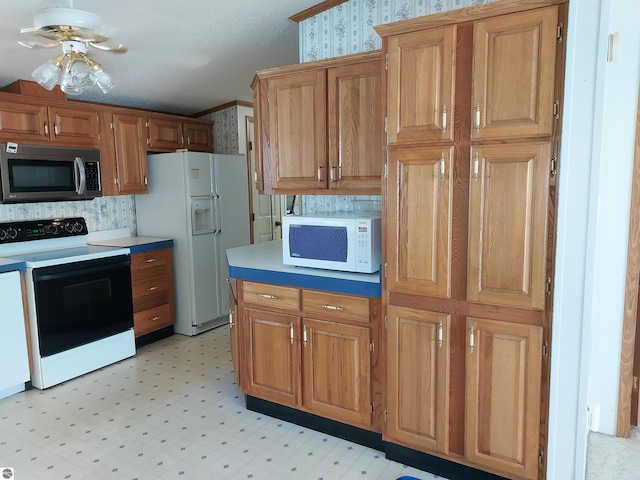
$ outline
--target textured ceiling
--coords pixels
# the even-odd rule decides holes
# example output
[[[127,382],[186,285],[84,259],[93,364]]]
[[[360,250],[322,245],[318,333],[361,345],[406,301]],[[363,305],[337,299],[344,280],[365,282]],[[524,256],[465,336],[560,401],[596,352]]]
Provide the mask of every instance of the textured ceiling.
[[[124,44],[130,50],[123,55],[90,49],[88,53],[113,77],[115,87],[104,96],[95,86],[90,88],[76,99],[183,114],[193,114],[235,100],[252,101],[250,85],[256,70],[298,62],[298,24],[290,21],[288,17],[318,3],[319,0],[36,0],[0,0],[0,88],[18,79],[31,80],[30,72],[43,62],[61,53],[59,47],[31,50],[19,45],[18,40],[35,39],[19,33],[21,28],[33,26],[33,14],[42,8],[71,7],[92,12],[101,16],[111,44]]]

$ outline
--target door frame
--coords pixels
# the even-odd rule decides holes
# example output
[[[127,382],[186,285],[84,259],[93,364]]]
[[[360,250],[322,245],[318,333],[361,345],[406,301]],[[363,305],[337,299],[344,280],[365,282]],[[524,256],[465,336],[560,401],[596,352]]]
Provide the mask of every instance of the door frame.
[[[636,336],[639,286],[640,274],[640,96],[637,111],[631,203],[630,210],[628,246],[626,279],[620,366],[616,436],[628,438],[630,434],[633,389],[632,384],[635,354],[640,354],[640,345],[636,344]]]

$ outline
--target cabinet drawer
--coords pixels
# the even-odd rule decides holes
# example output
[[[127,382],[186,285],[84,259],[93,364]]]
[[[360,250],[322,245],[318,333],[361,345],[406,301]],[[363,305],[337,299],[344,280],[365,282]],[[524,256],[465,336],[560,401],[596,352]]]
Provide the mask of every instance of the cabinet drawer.
[[[159,306],[141,311],[134,314],[134,329],[135,337],[141,336],[159,329],[173,324],[174,320],[171,314],[171,308],[169,304],[164,304]]]
[[[171,263],[172,259],[171,254],[171,249],[161,249],[163,250],[158,250],[135,254],[131,256],[131,265],[132,281],[134,282],[146,278],[154,277],[165,274],[167,270],[167,265]]]
[[[365,297],[352,296],[305,290],[303,292],[303,310],[305,314],[313,314],[362,322],[369,322],[369,299]]]
[[[170,301],[169,290],[169,283],[166,274],[137,281],[132,283],[133,306],[134,312],[145,310],[168,302]]]
[[[244,282],[243,286],[244,302],[256,305],[268,306],[274,308],[299,311],[299,289],[268,284],[248,282]]]

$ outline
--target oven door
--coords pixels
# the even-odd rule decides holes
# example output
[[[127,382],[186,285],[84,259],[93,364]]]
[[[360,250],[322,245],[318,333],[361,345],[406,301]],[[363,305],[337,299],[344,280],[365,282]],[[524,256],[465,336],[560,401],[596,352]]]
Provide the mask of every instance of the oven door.
[[[89,343],[133,328],[132,294],[129,255],[118,256],[33,269],[36,316],[40,356],[45,357]]]

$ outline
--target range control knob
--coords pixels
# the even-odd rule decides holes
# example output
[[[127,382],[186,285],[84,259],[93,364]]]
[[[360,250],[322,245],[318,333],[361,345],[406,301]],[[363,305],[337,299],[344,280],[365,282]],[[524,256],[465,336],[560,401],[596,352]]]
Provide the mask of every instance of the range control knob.
[[[9,239],[15,239],[18,233],[16,229],[12,227],[10,227],[6,230],[6,234]]]
[[[83,227],[81,223],[76,221],[74,224],[74,232],[82,232],[83,228]]]
[[[54,234],[54,235],[58,233],[58,226],[55,224],[53,224],[44,228],[47,234]]]
[[[7,238],[7,234],[5,230],[4,229],[0,229],[0,241],[5,240]]]
[[[64,227],[67,232],[71,233],[75,230],[74,229],[73,225],[69,222],[65,222]]]

